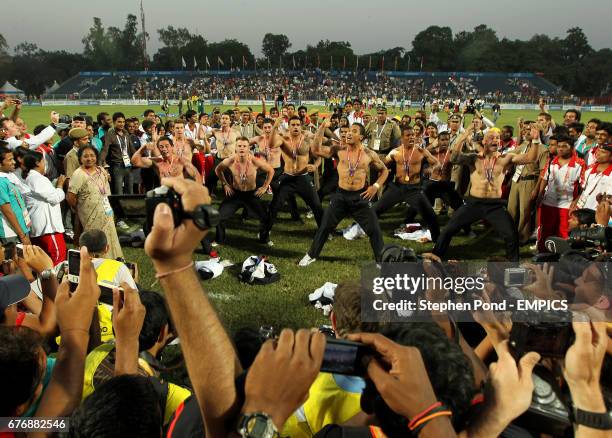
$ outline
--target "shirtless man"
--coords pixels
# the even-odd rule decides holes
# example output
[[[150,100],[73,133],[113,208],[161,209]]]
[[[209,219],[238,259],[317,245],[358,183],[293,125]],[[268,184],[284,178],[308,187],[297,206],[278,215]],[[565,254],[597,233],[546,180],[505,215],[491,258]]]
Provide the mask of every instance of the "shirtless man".
[[[260,221],[259,243],[268,243],[271,247],[272,243],[268,241],[268,234],[265,227],[267,215],[260,199],[266,192],[274,175],[274,169],[265,160],[255,157],[250,151],[249,139],[245,137],[239,137],[236,141],[236,152],[230,157],[223,160],[215,169],[217,176],[222,182],[226,196],[219,207],[219,215],[220,221],[216,231],[216,242],[222,244],[225,239],[225,223],[241,207],[254,212]],[[263,171],[267,175],[263,184],[257,189],[256,179],[258,171]],[[225,177],[231,172],[231,182]]]
[[[401,132],[401,145],[390,152],[384,159],[385,166],[395,166],[395,182],[389,183],[381,198],[373,207],[375,212],[378,217],[399,203],[405,201],[419,212],[431,234],[432,241],[436,241],[439,235],[439,227],[435,213],[431,205],[423,193],[421,183],[421,173],[422,163],[425,158],[434,169],[439,166],[438,160],[428,151],[422,147],[422,137],[416,137],[412,126],[403,126]]]
[[[271,230],[280,208],[290,195],[299,195],[313,212],[317,225],[321,225],[323,211],[312,180],[307,173],[315,171],[315,166],[309,163],[312,148],[315,137],[308,133],[303,132],[301,119],[297,116],[289,118],[289,130],[288,135],[277,135],[277,131],[282,119],[277,119],[272,132],[270,147],[280,147],[284,165],[284,171],[278,180],[279,189],[274,192],[274,196],[270,206],[267,231]],[[280,144],[276,140],[280,138]]]
[[[485,135],[480,152],[466,153],[461,152],[463,145],[472,134],[471,129],[466,130],[453,146],[450,159],[453,164],[464,165],[468,166],[470,170],[470,189],[466,198],[466,203],[456,211],[436,242],[433,253],[443,258],[449,246],[453,236],[462,228],[479,220],[486,219],[494,229],[505,241],[507,258],[512,261],[519,261],[519,251],[517,230],[502,198],[502,185],[506,169],[513,164],[521,165],[534,162],[537,158],[539,147],[539,134],[536,126],[532,125],[531,131],[534,147],[530,148],[527,153],[519,154],[511,153],[501,156],[498,151],[500,143],[500,130],[491,128]]]
[[[166,177],[187,177],[192,179],[201,184],[202,182],[202,177],[195,167],[183,156],[176,155],[172,140],[167,136],[158,137],[156,129],[154,130],[151,142],[140,147],[132,156],[131,162],[134,167],[145,168],[153,168],[160,179]],[[143,156],[144,151],[148,151],[149,157]]]
[[[207,139],[214,136],[217,152],[215,157],[213,170],[212,170],[206,183],[208,189],[211,194],[212,195],[217,184],[218,178],[215,171],[216,166],[223,160],[232,156],[235,151],[237,137],[240,137],[240,132],[236,131],[231,128],[231,112],[226,112],[221,116],[220,123],[221,127],[218,129],[214,129],[205,135]]]
[[[329,235],[336,227],[343,218],[350,215],[361,227],[369,237],[375,259],[379,261],[384,242],[378,219],[371,205],[372,200],[389,175],[389,171],[375,152],[365,147],[361,143],[366,134],[364,126],[359,123],[353,123],[349,129],[346,138],[347,147],[343,149],[339,146],[326,147],[321,145],[322,129],[320,129],[314,142],[313,153],[324,158],[337,157],[338,161],[337,169],[339,176],[339,189],[331,195],[329,207],[325,211],[324,216],[309,251],[299,262],[299,266],[307,266],[315,261],[320,254]],[[376,182],[371,185],[367,186],[367,176],[371,166],[380,173]],[[321,127],[328,127],[330,123],[326,121]]]
[[[263,125],[263,133],[250,139],[250,145],[257,145],[259,157],[264,159],[274,170],[274,176],[270,185],[268,191],[275,192],[279,190],[279,179],[283,172],[283,168],[281,158],[282,155],[280,147],[281,139],[277,137],[272,145],[272,134],[274,123],[273,119],[265,118]],[[295,196],[289,196],[287,200],[293,220],[300,220],[300,217]],[[267,176],[266,172],[258,172],[257,179],[257,186],[261,187]]]
[[[425,174],[430,177],[423,182],[423,190],[430,204],[433,205],[436,198],[442,199],[446,205],[450,206],[455,211],[463,204],[463,200],[460,194],[455,190],[455,186],[451,179],[451,174],[453,165],[450,160],[451,154],[451,148],[449,147],[450,139],[450,133],[445,131],[438,134],[436,141],[436,145],[428,149],[436,158],[440,165],[439,167],[426,169]]]
[[[184,157],[187,161],[191,162],[193,153],[193,149],[194,145],[193,141],[185,135],[185,123],[183,119],[178,119],[174,121],[174,125],[172,134],[172,138],[174,145],[174,152],[177,157]]]

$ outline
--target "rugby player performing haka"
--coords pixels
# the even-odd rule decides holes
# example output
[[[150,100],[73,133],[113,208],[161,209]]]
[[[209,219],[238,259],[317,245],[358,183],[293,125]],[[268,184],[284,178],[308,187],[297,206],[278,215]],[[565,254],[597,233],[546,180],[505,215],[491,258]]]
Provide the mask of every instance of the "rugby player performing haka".
[[[214,161],[214,166],[206,182],[206,185],[211,195],[212,196],[216,187],[218,179],[215,169],[219,163],[225,159],[230,157],[234,154],[236,145],[236,140],[240,137],[240,133],[231,128],[231,118],[230,113],[227,112],[222,115],[220,120],[221,128],[217,129],[214,129],[206,134],[207,139],[213,137],[215,138],[216,154]]]
[[[236,141],[236,152],[231,157],[224,160],[216,167],[217,176],[222,182],[226,196],[219,208],[219,224],[216,230],[216,242],[222,244],[225,239],[225,223],[241,207],[253,212],[260,221],[259,241],[270,245],[265,229],[267,215],[260,199],[266,192],[274,175],[274,170],[265,160],[255,157],[250,151],[249,139],[245,137],[239,137]],[[267,175],[263,184],[258,189],[256,181],[258,171],[263,171]],[[226,179],[226,173],[231,173],[231,182]]]
[[[491,225],[497,234],[505,240],[507,258],[512,261],[519,261],[519,250],[517,230],[512,218],[506,208],[506,201],[502,199],[502,186],[506,169],[513,164],[521,165],[534,162],[537,158],[539,147],[531,147],[527,153],[520,154],[510,153],[501,156],[498,150],[500,143],[500,130],[495,128],[491,129],[485,134],[480,152],[466,153],[461,152],[463,145],[472,134],[473,126],[472,124],[452,146],[451,159],[452,164],[465,165],[470,168],[470,189],[465,202],[453,215],[447,225],[442,231],[432,252],[443,259],[453,237],[460,229],[481,219],[486,219]],[[538,129],[535,124],[531,126],[532,141],[535,146],[540,144]]]
[[[379,261],[384,242],[378,219],[372,207],[371,201],[375,196],[388,177],[389,171],[375,152],[365,147],[361,143],[366,134],[364,126],[359,123],[353,123],[346,136],[346,148],[342,149],[339,145],[328,147],[321,145],[323,130],[329,126],[329,121],[325,121],[319,130],[313,146],[313,153],[324,158],[337,157],[338,161],[337,169],[339,177],[339,189],[331,195],[329,206],[325,211],[322,222],[317,231],[310,249],[306,255],[300,260],[299,266],[307,266],[315,261],[320,254],[329,235],[343,218],[350,216],[357,222],[369,237],[375,259]],[[367,177],[370,165],[380,173],[377,180],[371,185],[367,186]]]

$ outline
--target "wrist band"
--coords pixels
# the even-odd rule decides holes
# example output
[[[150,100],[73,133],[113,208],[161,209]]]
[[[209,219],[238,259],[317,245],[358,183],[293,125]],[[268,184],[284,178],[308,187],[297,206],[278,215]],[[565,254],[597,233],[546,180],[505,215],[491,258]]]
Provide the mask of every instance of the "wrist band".
[[[429,414],[432,411],[442,406],[442,403],[438,401],[432,405],[416,415],[409,421],[408,427],[411,429],[417,421]]]
[[[411,431],[418,435],[418,434],[423,427],[430,421],[436,418],[440,417],[445,416],[449,417],[452,416],[452,412],[449,410],[446,410],[434,413],[433,413],[423,418],[416,423],[412,429],[410,429]]]
[[[380,189],[380,185],[376,182],[372,185],[378,189]]]
[[[162,273],[157,273],[155,276],[156,279],[161,279],[171,275],[174,274],[185,271],[193,267],[194,266],[194,262],[192,260],[189,264],[181,268],[180,268],[170,271]]]

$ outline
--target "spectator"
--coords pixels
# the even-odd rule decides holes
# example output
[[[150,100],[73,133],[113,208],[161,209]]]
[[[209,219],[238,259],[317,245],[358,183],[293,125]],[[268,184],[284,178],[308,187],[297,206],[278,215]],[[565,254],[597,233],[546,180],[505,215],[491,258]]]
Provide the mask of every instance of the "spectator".
[[[42,154],[34,151],[24,157],[24,169],[21,175],[30,190],[25,196],[26,205],[32,221],[31,230],[31,239],[34,244],[42,248],[51,257],[54,266],[65,260],[66,254],[66,245],[64,239],[64,229],[60,204],[66,198],[63,189],[65,177],[60,175],[54,186],[48,178],[44,175],[46,162]]]
[[[116,284],[127,283],[132,289],[137,289],[136,283],[128,267],[120,261],[109,258],[107,258],[110,247],[108,243],[107,236],[102,230],[96,229],[89,229],[80,236],[79,245],[87,248],[89,253],[92,258],[92,262],[96,271],[98,281],[107,281]]]
[[[3,245],[8,242],[15,242],[19,241],[24,244],[30,244],[29,234],[31,222],[29,214],[22,196],[17,187],[19,182],[13,172],[15,171],[15,162],[12,152],[6,148],[6,142],[0,142],[0,210],[2,222],[0,230],[0,241]]]
[[[97,151],[93,146],[87,145],[78,150],[78,156],[81,166],[75,171],[70,180],[67,197],[68,204],[76,211],[85,232],[91,229],[99,229],[105,233],[109,247],[107,258],[115,259],[123,255],[114,224],[113,213],[108,197],[110,190],[108,173],[101,167],[97,165],[98,159]]]

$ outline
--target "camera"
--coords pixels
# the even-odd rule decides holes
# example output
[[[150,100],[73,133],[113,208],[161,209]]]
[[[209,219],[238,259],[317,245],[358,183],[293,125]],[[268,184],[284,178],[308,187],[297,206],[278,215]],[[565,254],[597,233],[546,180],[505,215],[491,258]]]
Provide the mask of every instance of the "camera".
[[[568,241],[573,248],[580,247],[590,247],[601,246],[608,250],[612,249],[612,227],[595,226],[590,228],[582,229],[575,229],[571,231]]]
[[[72,121],[72,117],[69,115],[63,115],[59,117],[59,124],[64,124],[71,125]]]
[[[144,228],[145,235],[149,233],[151,229],[155,210],[158,204],[165,203],[169,205],[173,214],[174,224],[176,228],[184,219],[192,219],[199,228],[204,229],[216,227],[219,223],[219,213],[215,208],[209,205],[199,205],[194,212],[185,212],[179,194],[166,186],[162,186],[148,192],[145,199],[146,215],[146,220]]]
[[[531,271],[526,268],[519,267],[517,268],[509,268],[505,269],[504,274],[504,287],[521,287],[527,285],[531,283]]]
[[[574,343],[575,335],[571,324],[572,314],[568,311],[525,311],[513,313],[513,324],[510,335],[509,343],[514,356],[518,358],[531,351],[539,353],[542,357],[555,358],[563,358],[569,347]]]

